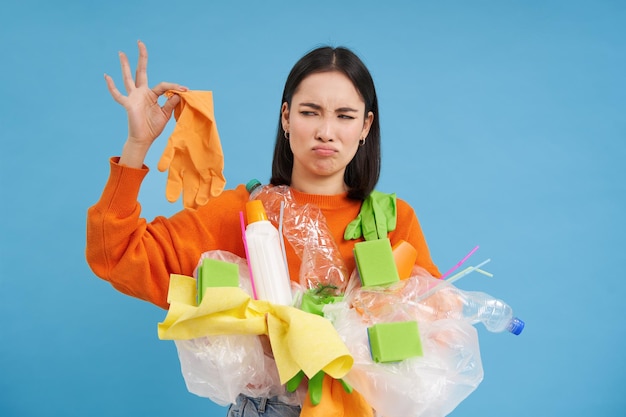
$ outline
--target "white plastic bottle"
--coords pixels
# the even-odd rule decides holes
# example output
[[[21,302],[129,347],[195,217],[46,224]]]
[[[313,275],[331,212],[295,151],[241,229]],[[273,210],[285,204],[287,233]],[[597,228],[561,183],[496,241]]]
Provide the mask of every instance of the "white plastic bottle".
[[[267,300],[274,304],[291,305],[292,299],[291,286],[288,271],[283,258],[280,243],[280,237],[278,231],[268,219],[263,203],[259,200],[253,200],[246,203],[246,212],[248,224],[245,233],[250,267],[257,297],[262,300]]]

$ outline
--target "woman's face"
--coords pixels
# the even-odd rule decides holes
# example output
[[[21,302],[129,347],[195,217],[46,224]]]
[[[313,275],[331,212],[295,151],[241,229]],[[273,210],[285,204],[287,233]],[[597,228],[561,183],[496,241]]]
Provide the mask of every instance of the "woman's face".
[[[339,71],[313,73],[303,79],[292,97],[291,108],[285,102],[282,107],[282,124],[285,131],[289,133],[290,147],[294,156],[294,162],[292,174],[292,186],[303,191],[307,191],[308,185],[315,184],[333,188],[325,191],[338,193],[346,190],[343,178],[346,167],[359,149],[359,140],[367,137],[374,115],[370,112],[365,116],[365,103],[349,78]]]

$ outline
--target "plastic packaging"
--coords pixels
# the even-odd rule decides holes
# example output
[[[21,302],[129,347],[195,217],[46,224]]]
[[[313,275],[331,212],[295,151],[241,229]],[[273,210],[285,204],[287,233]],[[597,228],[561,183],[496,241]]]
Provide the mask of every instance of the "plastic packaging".
[[[205,259],[213,259],[232,263],[238,265],[239,281],[239,287],[249,295],[252,295],[251,282],[250,284],[248,265],[246,260],[230,252],[221,250],[212,250],[201,254],[199,261],[194,271],[193,276],[197,279],[198,275],[198,271]]]
[[[216,403],[222,406],[234,403],[240,392],[253,397],[260,397],[277,395],[274,391],[279,390],[280,384],[275,364],[267,361],[274,360],[265,356],[262,345],[258,336],[250,335],[221,335],[204,337],[188,340],[175,340],[181,366],[181,370],[188,390],[196,395],[209,398]]]
[[[438,281],[435,285],[432,295],[422,300],[422,296],[417,298],[423,306],[429,306],[432,310],[422,308],[422,313],[426,312],[438,319],[444,318],[459,319],[466,321],[472,324],[482,323],[488,331],[497,333],[507,331],[518,336],[524,328],[525,324],[522,320],[513,316],[513,309],[503,301],[483,292],[462,290],[444,281]]]
[[[263,204],[260,200],[253,200],[246,203],[246,208],[248,224],[245,233],[248,251],[249,261],[252,270],[255,292],[259,299],[266,300],[274,304],[291,305],[292,299],[291,286],[287,268],[283,258],[278,230],[273,225],[268,219]]]
[[[444,319],[463,320],[471,324],[482,323],[490,332],[499,332],[508,331],[516,335],[520,334],[524,327],[524,322],[518,318],[513,316],[513,310],[508,304],[485,293],[472,291],[464,291],[447,282],[433,277],[420,267],[414,267],[411,278],[386,287],[372,288],[358,288],[358,279],[351,279],[351,286],[347,292],[346,298],[353,306],[370,323],[405,320],[432,321]]]
[[[384,287],[361,287],[356,273],[351,277],[344,302],[324,306],[324,314],[333,324],[352,354],[355,361],[352,369],[344,379],[361,393],[378,414],[387,417],[426,417],[447,415],[478,387],[483,378],[477,331],[473,324],[481,322],[492,332],[508,330],[518,335],[524,327],[521,320],[513,318],[512,310],[507,304],[484,293],[462,291],[450,283],[433,277],[424,268],[414,267],[410,278]],[[367,328],[376,323],[408,321],[417,320],[423,354],[394,363],[375,363],[371,355],[371,350],[367,336]]]
[[[319,207],[309,204],[298,204],[294,199],[288,186],[259,186],[258,181],[254,180],[246,185],[251,193],[251,198],[261,200],[265,208],[269,220],[276,224],[280,223],[281,205],[283,209],[282,233],[301,260],[299,282],[304,289],[321,289],[330,294],[338,295],[343,294],[347,285],[349,273],[324,217]]]
[[[482,292],[468,291],[461,291],[457,289],[459,298],[462,304],[461,317],[473,324],[480,322],[491,332],[502,332],[507,331],[516,335],[521,333],[525,325],[523,321],[518,318],[513,316],[513,311],[511,307],[502,300],[494,298],[487,294]],[[447,288],[443,291],[451,291],[451,288]]]
[[[223,406],[234,403],[239,393],[254,397],[268,397],[279,396],[281,401],[293,405],[301,404],[297,394],[288,393],[280,382],[277,368],[269,345],[269,341],[265,336],[245,335],[217,335],[197,338],[189,340],[175,340],[183,376],[188,390],[195,395],[209,398],[216,403]],[[202,253],[198,266],[207,258],[231,262],[239,266],[239,286],[250,295],[252,294],[249,272],[246,260],[228,251],[215,250]]]
[[[343,379],[362,395],[381,417],[423,417],[444,416],[451,412],[479,386],[484,375],[479,349],[478,336],[475,327],[464,321],[448,319],[418,323],[423,352],[423,356],[415,357],[392,363],[375,363],[371,356],[367,332],[368,325],[355,309],[348,308],[347,302],[324,305],[325,316],[330,319],[354,358],[353,367]]]
[[[260,181],[256,179],[252,179],[246,184],[246,188],[247,190],[250,194],[249,199],[252,200],[256,199],[257,195],[262,191],[263,187]]]

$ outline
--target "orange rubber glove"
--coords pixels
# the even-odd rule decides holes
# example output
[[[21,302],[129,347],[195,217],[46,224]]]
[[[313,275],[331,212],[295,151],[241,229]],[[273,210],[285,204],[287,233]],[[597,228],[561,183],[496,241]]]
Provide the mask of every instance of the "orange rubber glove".
[[[174,115],[177,122],[157,166],[161,173],[169,169],[166,190],[166,197],[168,201],[175,202],[183,191],[183,207],[188,208],[197,208],[205,204],[212,197],[218,196],[223,190],[226,182],[223,174],[224,158],[214,117],[212,91],[189,91],[183,92],[175,91],[182,99],[174,111]],[[165,95],[170,96],[175,92],[169,91]]]
[[[315,406],[312,402],[311,396],[307,395],[301,411],[300,417],[373,417],[373,410],[361,395],[357,391],[353,390],[349,394],[345,389],[341,381],[324,374],[322,385],[322,391],[319,403]]]

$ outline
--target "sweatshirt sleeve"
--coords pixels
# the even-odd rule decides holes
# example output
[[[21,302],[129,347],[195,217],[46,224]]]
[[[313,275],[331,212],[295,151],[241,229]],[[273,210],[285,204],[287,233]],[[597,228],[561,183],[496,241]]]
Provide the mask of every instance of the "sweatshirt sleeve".
[[[148,171],[147,167],[136,169],[117,164],[118,158],[111,158],[110,163],[110,175],[100,198],[96,204],[88,209],[87,220],[86,260],[96,275],[109,282],[118,290],[126,294],[149,301],[166,308],[166,278],[164,270],[159,273],[157,270],[164,267],[167,259],[147,261],[147,254],[153,252],[164,254],[162,250],[158,250],[142,237],[147,231],[146,221],[140,217],[141,207],[137,200],[140,186]],[[170,263],[176,263],[173,259],[169,259]]]
[[[169,307],[167,300],[170,274],[192,275],[202,254],[207,251],[216,250],[228,251],[241,257],[245,256],[241,235],[238,213],[250,196],[242,184],[234,190],[227,190],[197,210],[184,209],[170,218],[160,216],[149,222],[140,217],[141,207],[137,200],[141,184],[148,171],[147,167],[136,169],[120,165],[115,157],[110,160],[110,175],[99,201],[88,209],[87,222],[86,259],[93,272],[99,277],[109,282],[120,292],[152,303],[165,309]]]
[[[168,308],[167,297],[170,273],[192,274],[203,246],[207,246],[208,232],[205,239],[186,238],[184,231],[194,226],[193,216],[183,213],[174,217],[178,220],[172,221],[159,216],[150,223],[140,217],[141,207],[137,199],[142,181],[148,172],[148,168],[137,169],[119,165],[118,158],[111,158],[110,163],[110,175],[99,201],[87,211],[86,260],[95,274],[113,285],[117,290],[128,295],[145,300],[164,308]]]
[[[391,232],[390,237],[394,243],[400,240],[404,240],[410,243],[417,251],[417,257],[416,264],[424,268],[434,277],[440,277],[441,273],[431,257],[429,249],[419,221],[412,207],[403,200],[397,198],[397,227],[395,231]]]

